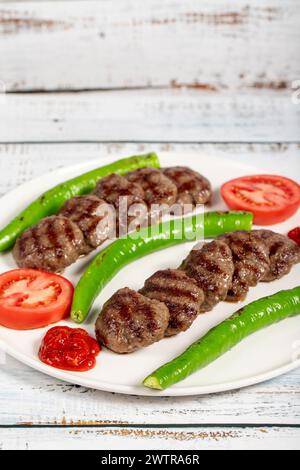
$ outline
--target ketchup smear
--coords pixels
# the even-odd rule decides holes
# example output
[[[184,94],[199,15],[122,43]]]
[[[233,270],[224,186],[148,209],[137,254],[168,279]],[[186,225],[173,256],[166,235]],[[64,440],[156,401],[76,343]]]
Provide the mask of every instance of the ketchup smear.
[[[300,227],[296,227],[288,233],[289,238],[296,242],[299,246],[300,244]]]
[[[41,361],[55,368],[71,371],[82,372],[92,369],[96,363],[96,356],[100,353],[101,349],[97,341],[90,336],[86,331],[80,328],[71,328],[64,326],[57,326],[48,330],[41,344],[39,351],[39,357]]]

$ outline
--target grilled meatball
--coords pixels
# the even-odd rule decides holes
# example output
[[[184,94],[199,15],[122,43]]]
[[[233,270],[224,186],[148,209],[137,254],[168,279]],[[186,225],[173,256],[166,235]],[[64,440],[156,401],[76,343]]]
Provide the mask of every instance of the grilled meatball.
[[[280,278],[289,273],[293,265],[300,262],[300,247],[295,242],[284,235],[273,232],[269,230],[256,230],[252,232],[265,242],[269,251],[270,263],[268,271],[265,274],[262,281],[269,282]]]
[[[253,232],[239,231],[218,237],[219,240],[222,240],[227,243],[231,250],[234,264],[234,272],[232,280],[232,285],[228,292],[226,300],[234,302],[244,300],[248,292],[250,287],[255,287],[264,277],[269,270],[270,263],[269,258],[269,251],[264,241],[258,238]]]
[[[135,203],[141,202],[144,198],[144,193],[143,189],[139,184],[133,183],[129,181],[124,177],[114,173],[99,180],[93,193],[99,198],[104,199],[108,203],[114,205],[117,209],[119,206],[121,197],[126,198],[128,207]]]
[[[171,336],[187,330],[191,325],[200,312],[200,307],[204,300],[204,295],[202,290],[197,286],[196,281],[187,276],[185,272],[178,270],[167,269],[156,272],[153,276],[146,280],[144,287],[140,292],[149,298],[165,303],[169,310],[170,314],[169,324],[164,336]]]
[[[226,299],[228,291],[231,287],[234,268],[231,251],[228,245],[224,241],[216,240],[209,243],[204,244],[202,248],[193,249],[181,266],[188,276],[194,278],[198,286],[204,291],[205,299],[201,307],[201,312],[209,311],[219,302]]]
[[[163,171],[166,176],[171,179],[176,186],[178,191],[177,202],[182,205],[186,204],[190,204],[194,206],[197,204],[205,204],[209,202],[211,198],[212,194],[212,190],[210,182],[203,176],[197,172],[189,168],[177,166],[178,167],[165,168]]]
[[[19,268],[31,268],[40,269],[53,272],[60,272],[68,266],[76,261],[81,254],[85,254],[87,249],[83,234],[77,225],[69,219],[61,216],[51,216],[42,220],[36,225],[25,231],[17,240],[13,251],[13,255]]]
[[[154,168],[143,168],[141,169],[135,170],[127,174],[126,177],[130,182],[139,184],[143,188],[144,192],[144,199],[148,206],[155,204],[165,204],[169,206],[175,203],[177,196],[177,189],[174,183],[159,170]]]
[[[123,288],[116,292],[105,304],[96,322],[96,337],[99,342],[116,353],[130,353],[140,348],[148,346],[162,339],[167,328],[169,320],[169,311],[165,304],[148,298],[139,293],[128,288]]]
[[[140,226],[144,226],[148,225],[148,210],[144,200],[144,191],[141,185],[129,181],[124,177],[116,174],[112,174],[98,181],[94,192],[96,196],[103,199],[116,208],[116,232],[117,236],[123,236],[128,232],[128,228],[131,223],[132,230]]]
[[[61,210],[60,215],[68,218],[78,225],[83,233],[87,245],[91,247],[91,249],[98,247],[100,245],[111,236],[113,236],[114,222],[114,213],[112,209],[105,201],[101,200],[95,195],[88,195],[84,196],[75,197],[67,201]]]

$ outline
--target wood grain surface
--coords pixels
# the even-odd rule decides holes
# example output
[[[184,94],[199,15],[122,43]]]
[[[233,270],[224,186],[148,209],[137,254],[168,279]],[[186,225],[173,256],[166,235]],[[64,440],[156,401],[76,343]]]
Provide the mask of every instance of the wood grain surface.
[[[240,93],[221,92],[223,93],[192,90],[141,90],[135,91],[86,92],[78,93],[11,94],[7,94],[0,106],[0,142],[62,142],[81,141],[90,142],[94,141],[189,142],[273,142],[293,142],[299,140],[300,118],[300,105],[293,104],[291,92],[270,91],[266,92],[256,91]]]
[[[101,429],[94,427],[89,428],[75,427],[71,429],[63,428],[51,428],[27,429],[22,428],[0,429],[0,450],[43,450],[47,449],[76,450],[134,450],[138,449],[147,450],[208,450],[212,449],[217,450],[261,450],[265,449],[280,450],[293,450],[299,448],[300,430],[296,428],[261,427],[257,428],[213,427],[191,427],[183,429],[174,427],[167,429],[163,427],[155,429],[147,428],[128,428]]]
[[[175,0],[148,0],[144,2],[137,0],[96,1],[3,3],[0,7],[0,80],[4,81],[8,91],[34,90],[107,89],[117,88],[158,87],[175,88],[185,86],[197,89],[221,90],[230,88],[279,89],[289,89],[292,80],[300,78],[299,48],[300,34],[299,24],[300,0],[230,0],[186,0],[182,3]]]
[[[185,153],[196,158],[199,154],[209,156],[211,154],[234,161],[237,160],[248,165],[259,166],[263,172],[276,171],[290,177],[299,174],[300,143],[198,143],[122,143],[118,142],[102,143],[57,143],[45,144],[36,142],[24,144],[0,144],[0,194],[4,194],[23,183],[36,177],[58,168],[70,166],[74,164],[86,161],[99,159],[99,165],[101,165],[101,159],[107,155],[119,157],[144,153],[149,151],[164,152],[176,152]]]
[[[300,425],[300,398],[299,393],[300,369],[291,373],[266,383],[236,391],[208,396],[174,398],[169,396],[164,398],[128,396],[97,391],[62,382],[33,370],[8,357],[6,364],[1,366],[0,383],[0,413],[2,426],[108,426],[115,425],[158,426],[213,425],[257,426],[266,425],[271,426]]]

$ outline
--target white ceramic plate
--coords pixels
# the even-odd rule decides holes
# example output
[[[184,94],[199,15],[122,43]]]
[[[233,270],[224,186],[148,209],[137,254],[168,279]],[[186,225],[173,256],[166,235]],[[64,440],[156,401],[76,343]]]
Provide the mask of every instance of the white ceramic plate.
[[[13,331],[0,326],[0,341],[7,353],[24,363],[51,376],[76,384],[101,390],[140,395],[173,396],[196,395],[219,392],[251,385],[277,376],[300,366],[300,316],[282,322],[257,333],[250,337],[212,364],[164,392],[151,391],[141,385],[143,378],[156,368],[177,355],[211,328],[232,314],[241,304],[220,303],[212,312],[199,317],[188,331],[172,338],[166,339],[149,347],[132,354],[120,356],[104,349],[98,358],[96,367],[91,371],[83,373],[73,373],[57,370],[40,362],[37,355],[40,342],[48,328],[30,331]],[[158,269],[177,266],[191,248],[192,244],[184,244],[148,256],[123,269],[109,284],[103,291],[97,300],[94,311],[85,327],[93,334],[95,318],[104,302],[119,288],[127,286],[134,289],[140,288],[146,278]],[[260,173],[260,169],[210,155],[190,155],[176,154],[160,154],[161,166],[188,165],[207,176],[213,184],[215,192],[213,203],[209,209],[226,209],[218,193],[219,186],[226,180],[246,174]],[[1,227],[5,224],[33,199],[48,188],[59,182],[112,161],[112,157],[55,171],[21,186],[0,200]],[[267,284],[262,283],[250,291],[245,304],[264,296],[299,284],[300,274],[300,265],[296,265],[290,274],[281,280]],[[64,274],[75,283],[89,260],[85,258],[68,269]],[[0,273],[16,267],[11,254],[0,255]],[[300,223],[298,214],[285,223],[271,228],[276,231],[284,233]]]

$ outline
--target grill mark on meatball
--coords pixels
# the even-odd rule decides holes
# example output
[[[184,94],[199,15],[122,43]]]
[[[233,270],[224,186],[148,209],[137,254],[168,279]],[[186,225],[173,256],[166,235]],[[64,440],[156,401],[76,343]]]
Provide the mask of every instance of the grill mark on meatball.
[[[252,233],[254,232],[239,231],[230,234],[222,235],[217,238],[228,244],[232,252],[234,267],[234,271],[231,288],[228,290],[227,301],[237,301],[244,300],[248,292],[250,287],[255,287],[257,284],[263,277],[269,268],[269,261],[268,250],[264,242]]]
[[[76,243],[76,239],[77,237],[75,232],[75,228],[79,230],[81,229],[79,228],[77,224],[73,223],[70,227],[66,220],[64,225],[65,229],[65,233],[67,237],[68,242],[74,246]],[[84,254],[87,254],[88,249],[87,248],[84,237],[84,233],[81,231],[84,240],[83,241],[81,249],[80,248],[78,257]],[[62,246],[62,250],[64,246],[64,244],[63,243]]]
[[[179,288],[180,287],[165,286],[161,286],[153,281],[153,284],[148,286],[147,288],[147,292],[154,292],[156,291],[170,295],[170,298],[176,298],[177,303],[178,302],[182,301],[182,305],[187,300],[193,300],[195,299],[195,295],[194,295],[182,286]]]
[[[98,181],[97,185],[94,192],[97,196],[102,198],[115,207],[117,218],[114,228],[118,237],[124,235],[127,231],[129,225],[135,218],[131,211],[134,205],[139,204],[145,208],[146,212],[148,212],[148,208],[145,199],[145,193],[141,185],[135,182],[129,181],[126,177],[115,174],[112,174]],[[142,225],[148,225],[148,213],[146,218],[142,221]],[[121,203],[125,200],[126,204],[126,210]]]
[[[127,353],[132,352],[141,347],[149,345],[163,338],[169,319],[169,312],[165,304],[159,302],[154,299],[150,299],[139,293],[127,288],[118,290],[105,304],[96,322],[96,336],[98,341],[117,353]]]
[[[88,225],[88,228],[90,232],[94,232],[100,223],[105,219],[105,215],[98,216],[97,214],[97,218],[92,219]],[[93,201],[88,209],[91,215],[92,214],[93,215],[101,202],[100,198],[98,201]]]
[[[97,228],[100,223],[104,220],[105,216],[100,216],[98,220],[94,219],[89,225],[89,227],[88,227],[90,232],[94,232]]]
[[[48,232],[44,235],[49,242],[51,243],[52,247],[54,247],[56,251],[56,254],[58,258],[62,258],[63,254],[62,249],[62,245],[60,241],[60,237],[58,233],[59,228],[56,225],[57,220],[55,219],[53,224],[48,224],[47,228]],[[65,222],[64,220],[62,227],[64,233],[66,233],[66,229]],[[63,236],[63,233],[60,235]]]
[[[212,195],[212,190],[210,182],[202,175],[195,171],[187,167],[177,166],[179,167],[172,167],[163,169],[163,173],[176,185],[178,193],[177,196],[177,203],[182,205],[187,204],[197,205],[198,204],[206,204],[210,199]]]
[[[107,219],[107,229],[108,227],[110,206],[104,201],[93,195],[84,195],[75,197],[66,202],[59,214],[72,220],[80,229],[83,233],[86,243],[86,247],[85,254],[98,246],[108,238],[108,231],[105,226],[100,227],[99,224]],[[99,225],[100,229],[97,230]]]
[[[42,247],[40,243],[40,240],[38,226],[36,226],[33,228],[32,235],[32,243],[34,247],[35,245],[35,249],[38,257],[42,257],[43,253],[43,251]],[[26,251],[26,247],[23,252],[23,256],[25,257]],[[27,237],[27,245],[30,240],[30,237]]]
[[[107,183],[111,177],[112,184],[110,189],[109,184],[103,187],[104,192],[107,191],[107,198],[114,197],[128,197],[129,207],[136,203],[146,204],[145,198],[148,203],[163,203],[170,206],[176,201],[177,193],[177,187],[175,183],[172,179],[165,175],[163,170],[159,170],[154,168],[144,168],[130,173],[125,177],[113,174],[99,180],[98,184],[105,179]],[[25,257],[30,247],[34,247],[35,255],[40,258],[38,264],[42,263],[43,256],[47,256],[49,261],[55,270],[55,262],[50,261],[50,258],[46,252],[51,247],[55,247],[57,259],[67,258],[64,253],[64,245],[66,241],[75,245],[78,234],[73,226],[71,227],[64,222],[60,225],[55,220],[52,224],[48,224],[46,228],[38,225],[36,229],[31,226],[31,232],[26,235],[21,236],[18,245],[18,255],[19,259]],[[76,211],[76,202],[60,216],[69,218],[79,226],[79,230],[83,233],[86,243],[82,245],[79,255],[86,254],[98,243],[97,238],[90,241],[89,235],[97,230],[98,224],[105,219],[104,215],[98,217],[98,221],[89,219],[88,215],[85,217],[72,217],[73,212]],[[86,211],[92,213],[97,209],[98,200],[90,201],[90,205],[86,207]],[[130,176],[140,171],[142,176],[141,182],[131,181]],[[146,220],[141,222],[142,226],[148,225],[149,221],[148,216]],[[86,226],[86,230],[79,224],[84,220]],[[133,216],[128,216],[128,223],[131,223]],[[114,200],[114,205],[118,210],[118,204]],[[97,195],[97,187],[93,193]],[[142,188],[145,183],[146,191]],[[190,188],[193,189],[193,184],[190,184]],[[113,195],[114,191],[119,194]]]
[[[86,212],[89,212],[90,215],[93,215],[96,210],[101,202],[101,200],[99,199],[97,200],[90,201],[88,207],[86,208]],[[101,219],[102,221],[104,217],[103,215],[101,218],[99,216],[99,220],[98,222],[95,218],[89,227],[90,232],[91,231],[94,231]],[[79,218],[78,218],[79,220],[81,219]],[[87,218],[86,216],[85,219]]]
[[[69,242],[74,242],[75,233],[74,232],[73,226],[71,227],[64,222],[64,232]]]
[[[257,277],[260,276],[261,272],[261,270],[258,264],[253,264],[249,262],[245,261],[244,264],[244,265],[249,271],[251,270],[255,273]]]
[[[270,230],[254,230],[253,234],[265,243],[269,252],[270,264],[269,269],[265,274],[262,280],[264,282],[270,282],[276,279],[279,279],[290,272],[293,265],[300,262],[300,247],[293,241],[284,235],[273,232]]]
[[[149,299],[157,301],[160,306],[164,305],[169,312],[169,321],[164,333],[165,337],[187,330],[200,312],[208,311],[221,300],[234,301],[240,300],[248,291],[250,286],[255,286],[263,277],[264,273],[268,271],[270,261],[269,257],[280,255],[273,267],[272,276],[276,267],[280,278],[287,262],[289,269],[293,263],[300,262],[300,250],[294,243],[290,243],[284,236],[278,234],[283,239],[279,241],[272,239],[269,250],[263,239],[271,236],[276,238],[277,234],[256,233],[252,232],[237,232],[220,236],[215,241],[205,244],[201,249],[193,250],[182,264],[180,269],[159,271],[149,278],[139,293]],[[131,328],[134,338],[126,337],[126,353],[159,340],[158,336],[149,339],[144,343],[145,329],[155,329],[157,324],[152,315],[151,306],[140,305],[135,297],[136,293],[127,289],[126,295],[122,295],[120,299],[121,304],[129,302],[124,321]],[[139,314],[147,315],[143,325],[135,324],[132,317]],[[110,318],[108,329],[114,329],[115,336],[117,329],[114,320]],[[206,299],[202,305],[199,299],[199,291],[203,297],[203,291]],[[200,286],[198,294],[193,290],[196,285]],[[132,349],[131,341],[139,340]],[[288,249],[286,253],[278,252],[284,248]],[[103,342],[110,347],[110,340]],[[119,335],[124,325],[117,330]]]
[[[164,303],[169,308],[170,316],[169,325],[165,333],[166,337],[176,334],[189,328],[200,312],[200,307],[204,299],[203,293],[194,280],[187,276],[187,274],[180,270],[174,270],[169,269],[156,272],[153,276],[146,280],[143,288],[140,292],[146,296]]]
[[[131,182],[140,185],[144,192],[144,200],[149,206],[152,204],[166,204],[170,206],[176,201],[177,193],[177,188],[173,181],[169,178],[160,170],[153,168],[141,168],[128,173],[125,177]]]
[[[217,303],[226,298],[229,289],[231,288],[234,269],[234,265],[230,248],[222,240],[216,240],[206,244],[200,249],[196,249],[192,250],[186,259],[182,263],[180,268],[184,270],[188,276],[194,279],[199,287],[204,291],[205,298],[201,308],[201,312],[206,312],[211,310]]]
[[[24,257],[26,252],[26,247],[28,239],[28,233],[27,235],[25,231],[22,237],[21,235],[18,239],[18,241],[20,257]],[[37,227],[33,227],[32,230],[32,235],[31,237],[34,244],[37,245]]]
[[[13,250],[13,255],[19,267],[42,269],[50,271],[59,272],[69,265],[76,261],[85,248],[83,235],[78,226],[68,219],[60,216],[52,216],[42,220],[35,226],[26,230],[18,239]]]
[[[208,272],[212,274],[222,274],[222,271],[219,265],[214,260],[206,259],[207,260],[203,260],[203,264]]]
[[[119,199],[122,197],[126,197],[128,201],[129,206],[135,203],[139,203],[143,202],[144,198],[144,191],[141,185],[130,181],[125,177],[114,173],[99,180],[94,191],[94,194],[107,202],[113,204],[118,210],[119,204]]]

